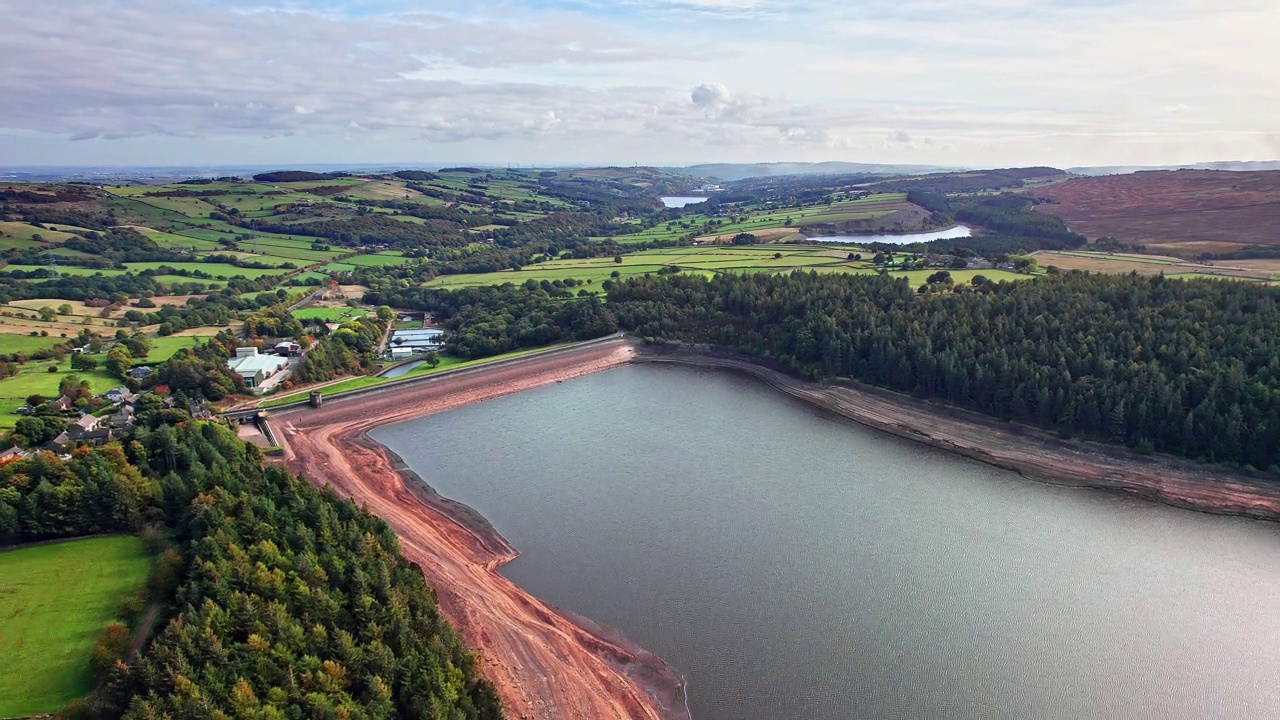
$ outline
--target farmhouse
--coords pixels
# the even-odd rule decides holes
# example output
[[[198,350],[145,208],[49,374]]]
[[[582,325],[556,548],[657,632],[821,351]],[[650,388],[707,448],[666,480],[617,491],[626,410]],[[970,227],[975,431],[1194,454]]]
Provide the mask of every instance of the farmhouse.
[[[256,347],[244,347],[236,349],[236,357],[227,360],[227,366],[231,371],[241,376],[247,388],[254,388],[259,387],[272,378],[286,369],[289,363],[287,358],[275,355],[260,355]]]

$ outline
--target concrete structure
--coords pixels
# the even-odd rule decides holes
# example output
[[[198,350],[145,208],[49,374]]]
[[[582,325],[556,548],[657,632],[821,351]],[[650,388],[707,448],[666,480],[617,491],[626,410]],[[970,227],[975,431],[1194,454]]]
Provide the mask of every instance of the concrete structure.
[[[256,347],[243,347],[236,349],[236,357],[229,359],[226,364],[231,371],[241,376],[247,388],[256,388],[261,386],[268,380],[287,368],[289,363],[288,359],[280,356],[272,355],[259,355]]]
[[[398,330],[393,333],[388,344],[388,356],[393,359],[403,359],[412,355],[440,349],[444,346],[444,331],[436,328],[422,328],[424,329]]]

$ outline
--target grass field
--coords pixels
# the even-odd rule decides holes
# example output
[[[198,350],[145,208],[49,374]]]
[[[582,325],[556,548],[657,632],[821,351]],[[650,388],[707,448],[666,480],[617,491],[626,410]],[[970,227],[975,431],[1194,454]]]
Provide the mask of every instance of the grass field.
[[[139,538],[130,536],[108,536],[0,551],[0,661],[0,718],[54,712],[92,689],[89,667],[90,653],[102,630],[115,619],[118,606],[127,595],[143,586],[150,563]]]
[[[264,276],[286,274],[289,270],[271,269],[260,269],[242,268],[227,264],[219,263],[184,262],[137,262],[126,263],[126,267],[133,271],[154,270],[164,266],[170,267],[176,270],[182,270],[207,273],[217,279],[228,279],[239,276],[254,279]],[[191,278],[191,280],[199,282],[201,278]]]
[[[322,320],[326,322],[340,322],[368,315],[368,310],[352,308],[329,308],[319,307],[317,308],[305,308],[293,311],[291,315],[300,320]]]
[[[20,365],[18,374],[0,381],[0,431],[12,430],[16,422],[21,416],[14,414],[14,410],[24,404],[26,398],[34,394],[40,394],[50,398],[57,398],[59,382],[68,375],[74,375],[89,382],[92,392],[101,393],[124,384],[101,369],[91,372],[72,372],[69,359],[58,363],[52,361],[30,362]],[[47,372],[50,366],[56,367],[58,371],[54,373]]]
[[[65,339],[56,336],[44,337],[34,337],[23,334],[0,334],[0,354],[9,354],[21,352],[30,353],[37,350],[49,348]]]
[[[200,337],[194,336],[168,336],[152,338],[150,340],[152,347],[146,358],[138,360],[139,364],[153,365],[165,361],[183,348],[193,348],[207,341]],[[214,333],[221,328],[208,328]]]
[[[415,262],[416,258],[407,258],[398,252],[390,251],[386,251],[375,254],[367,255],[361,255],[348,258],[343,262],[357,265],[376,266],[392,266],[405,264]]]
[[[572,279],[584,284],[569,289],[575,293],[580,289],[602,294],[601,283],[617,272],[620,279],[636,275],[656,273],[663,267],[677,266],[687,274],[786,272],[801,270],[823,273],[871,274],[880,270],[868,260],[849,260],[850,250],[819,246],[791,245],[725,246],[721,245],[651,250],[622,256],[622,263],[617,263],[612,257],[549,261],[526,266],[519,271],[510,270],[480,274],[437,276],[427,286],[450,289],[507,283],[520,284],[532,279],[539,282]],[[979,273],[991,280],[1022,280],[1032,276],[998,270],[950,270],[956,283],[966,282]],[[913,286],[920,286],[937,268],[925,270],[891,270],[890,275],[907,277]]]
[[[35,236],[39,236],[43,242],[54,243],[60,243],[73,237],[75,233],[63,231],[59,225],[48,226],[44,229],[20,222],[0,222],[0,235],[6,238],[12,238],[29,241],[33,241]],[[57,231],[49,228],[59,228]]]

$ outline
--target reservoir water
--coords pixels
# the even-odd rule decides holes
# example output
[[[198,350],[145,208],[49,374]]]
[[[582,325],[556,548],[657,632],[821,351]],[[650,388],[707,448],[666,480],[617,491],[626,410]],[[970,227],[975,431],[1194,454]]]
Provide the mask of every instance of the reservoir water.
[[[439,491],[480,511],[522,554],[503,573],[550,602],[612,626],[670,662],[687,677],[692,713],[697,720],[903,718],[1275,718],[1280,708],[1280,525],[1199,514],[1098,492],[1036,484],[1017,475],[854,425],[778,393],[750,378],[712,370],[634,365],[379,429],[371,435],[393,449]]]
[[[901,234],[850,235],[830,236],[811,236],[810,240],[822,242],[863,243],[871,243],[908,244],[920,242],[967,237],[971,236],[971,229],[961,224],[948,229],[930,232]]]
[[[665,196],[660,198],[666,208],[679,208],[688,205],[700,203],[706,201],[708,197],[678,196]]]

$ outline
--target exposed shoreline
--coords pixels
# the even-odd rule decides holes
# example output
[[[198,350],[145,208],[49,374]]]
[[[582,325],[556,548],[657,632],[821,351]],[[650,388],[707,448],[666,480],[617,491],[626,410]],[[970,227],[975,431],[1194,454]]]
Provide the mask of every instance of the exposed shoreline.
[[[1004,422],[968,411],[858,384],[822,384],[805,381],[756,361],[708,348],[694,349],[687,346],[660,346],[643,350],[634,361],[666,363],[733,370],[746,373],[799,400],[872,428],[1015,472],[1036,482],[1117,492],[1188,510],[1272,521],[1280,520],[1280,487],[1220,466],[1203,465],[1171,456],[1145,456],[1121,447],[1080,440],[1065,440],[1030,427]]]
[[[285,464],[318,485],[330,485],[388,522],[399,536],[403,554],[421,567],[445,614],[480,658],[479,669],[496,686],[509,718],[646,718],[668,720],[688,718],[683,678],[660,658],[628,641],[621,633],[559,610],[528,593],[498,573],[499,568],[519,555],[481,515],[434,492],[399,456],[367,436],[377,426],[443,411],[626,364],[636,354],[633,342],[616,339],[394,388],[392,392],[373,393],[327,402],[321,409],[299,408],[278,413],[268,420],[285,450]]]
[[[481,671],[496,687],[511,718],[688,718],[683,677],[658,657],[633,644],[619,632],[551,606],[506,579],[497,570],[519,555],[486,519],[467,506],[440,496],[397,455],[368,436],[375,427],[434,413],[635,362],[679,364],[744,372],[795,398],[860,424],[1016,472],[1035,481],[1120,492],[1190,510],[1271,520],[1280,520],[1280,489],[1225,469],[1162,456],[1152,457],[1097,443],[1067,440],[969,412],[855,384],[818,384],[767,367],[762,361],[702,347],[668,346],[637,348],[634,342],[618,339],[495,365],[407,386],[327,402],[322,409],[298,408],[281,412],[268,420],[285,449],[285,463],[319,485],[330,485],[386,520],[395,529],[406,557],[419,564],[438,595],[441,609],[481,658]]]

